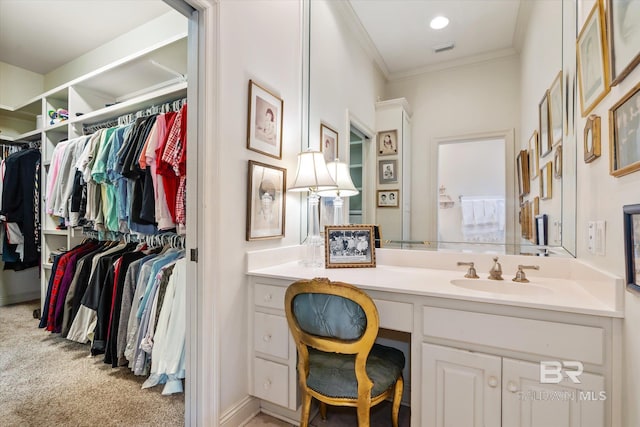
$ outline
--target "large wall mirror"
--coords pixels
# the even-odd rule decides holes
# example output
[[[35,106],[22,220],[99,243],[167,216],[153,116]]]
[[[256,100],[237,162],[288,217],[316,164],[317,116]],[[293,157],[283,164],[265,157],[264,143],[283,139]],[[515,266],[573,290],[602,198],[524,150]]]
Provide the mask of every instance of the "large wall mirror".
[[[328,127],[337,132],[337,157],[351,165],[352,178],[362,193],[345,201],[345,222],[378,224],[386,247],[482,251],[515,253],[575,255],[576,162],[575,123],[575,2],[571,0],[376,0],[310,0],[308,124],[310,148],[321,149],[321,129]],[[430,29],[430,20],[438,15],[448,17],[449,25],[441,30]],[[391,139],[393,148],[385,153],[384,138]]]

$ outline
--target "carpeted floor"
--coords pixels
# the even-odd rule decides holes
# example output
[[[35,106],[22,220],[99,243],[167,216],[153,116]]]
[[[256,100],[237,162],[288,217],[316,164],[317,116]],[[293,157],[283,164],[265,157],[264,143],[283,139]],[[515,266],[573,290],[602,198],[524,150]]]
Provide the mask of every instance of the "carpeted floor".
[[[146,378],[134,376],[128,368],[114,368],[102,362],[102,357],[89,357],[89,346],[76,343],[38,328],[38,321],[32,317],[33,310],[39,307],[39,301],[0,307],[0,424],[5,427],[50,426],[184,426],[184,394],[161,396],[162,385],[143,390],[141,386]]]

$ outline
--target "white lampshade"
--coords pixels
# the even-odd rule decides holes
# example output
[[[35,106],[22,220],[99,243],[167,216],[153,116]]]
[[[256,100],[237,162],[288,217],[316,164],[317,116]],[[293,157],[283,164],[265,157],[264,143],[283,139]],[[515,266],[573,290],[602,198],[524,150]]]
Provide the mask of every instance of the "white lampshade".
[[[350,197],[358,194],[359,193],[352,181],[349,170],[349,166],[345,163],[341,162],[337,160],[327,164],[327,167],[331,176],[337,184],[337,188],[328,190],[323,190],[318,192],[321,197]]]
[[[298,164],[294,182],[288,191],[298,192],[309,191],[316,192],[326,190],[335,189],[337,186],[330,174],[324,159],[323,153],[318,151],[307,151],[298,154]]]

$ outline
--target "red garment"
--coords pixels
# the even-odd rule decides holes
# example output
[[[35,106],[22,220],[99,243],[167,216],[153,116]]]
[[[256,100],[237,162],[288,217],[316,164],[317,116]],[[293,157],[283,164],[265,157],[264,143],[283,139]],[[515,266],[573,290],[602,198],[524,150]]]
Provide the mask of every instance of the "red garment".
[[[162,155],[157,157],[158,166],[157,167],[157,173],[163,177],[163,182],[165,189],[165,197],[173,222],[176,223],[176,201],[178,189],[180,182],[179,174],[174,168],[174,158],[177,150],[181,143],[181,129],[182,115],[186,105],[178,112],[168,133],[166,142],[163,148]]]
[[[114,264],[114,279],[113,284],[111,304],[110,308],[109,321],[107,329],[106,342],[109,342],[109,338],[110,336],[112,319],[115,305],[117,290],[118,279],[120,274],[120,269],[122,261],[122,257],[119,257]]]

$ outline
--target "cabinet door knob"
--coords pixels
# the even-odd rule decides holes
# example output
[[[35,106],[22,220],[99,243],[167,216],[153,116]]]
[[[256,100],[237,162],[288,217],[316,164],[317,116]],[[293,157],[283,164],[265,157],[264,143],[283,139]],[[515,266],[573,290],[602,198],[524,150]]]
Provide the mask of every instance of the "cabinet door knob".
[[[497,387],[498,383],[498,381],[496,377],[495,376],[491,376],[488,381],[489,386],[493,388]]]
[[[272,337],[272,335],[270,334],[266,334],[263,336],[263,340],[266,342],[270,342]]]
[[[271,386],[272,383],[270,379],[267,379],[263,384],[263,388],[266,390],[268,390]]]
[[[509,392],[514,393],[518,391],[518,389],[517,385],[513,381],[509,381],[507,387]]]

